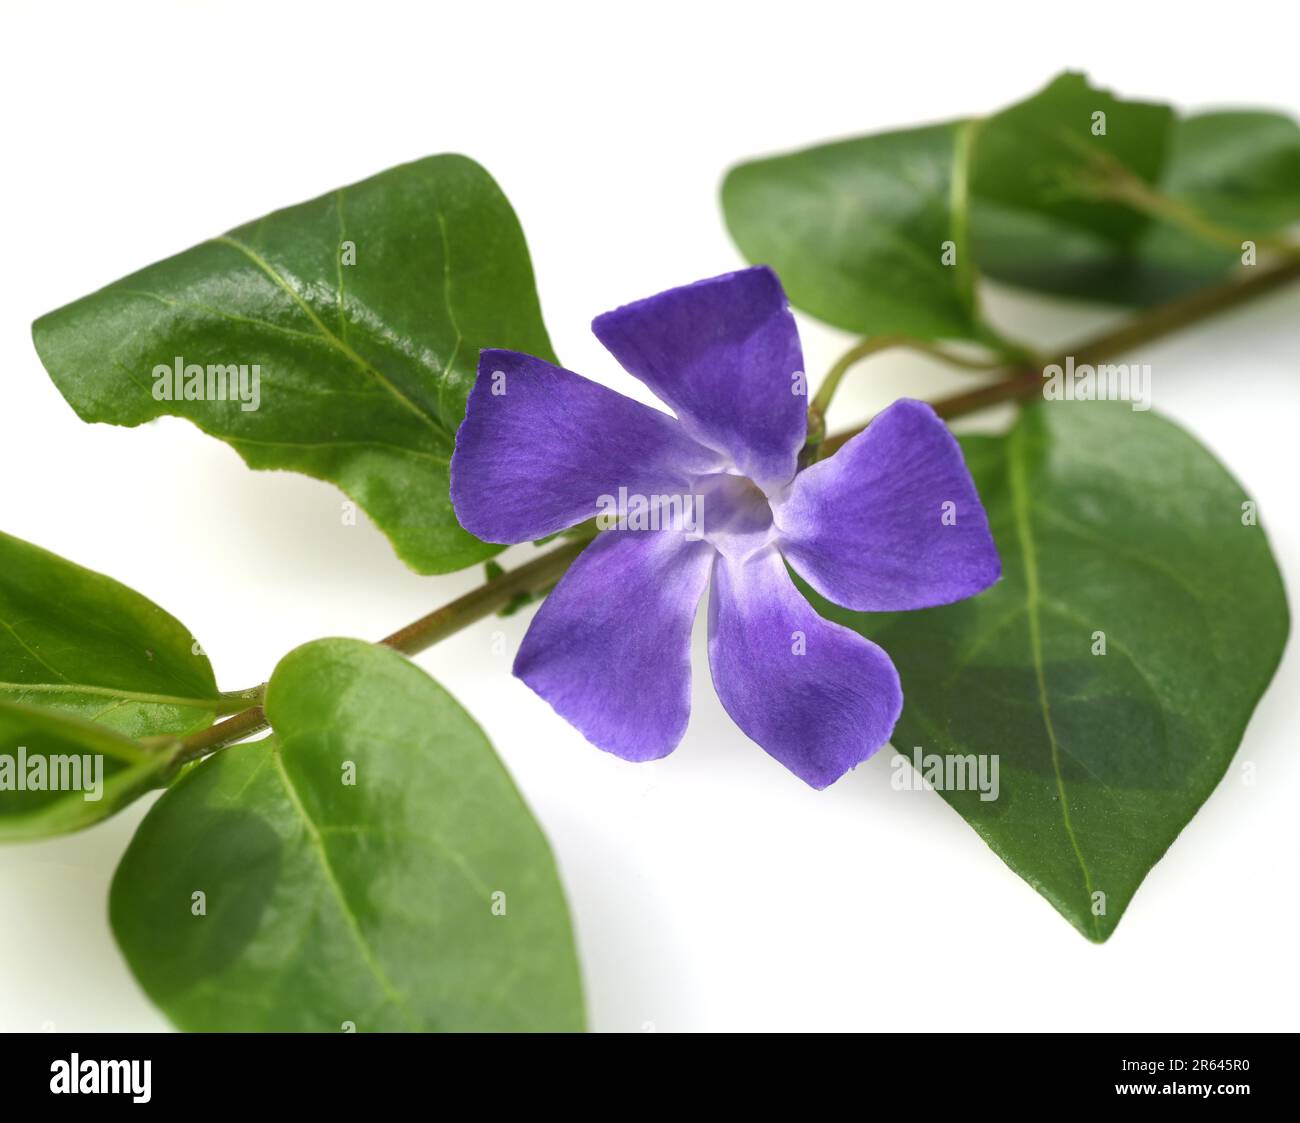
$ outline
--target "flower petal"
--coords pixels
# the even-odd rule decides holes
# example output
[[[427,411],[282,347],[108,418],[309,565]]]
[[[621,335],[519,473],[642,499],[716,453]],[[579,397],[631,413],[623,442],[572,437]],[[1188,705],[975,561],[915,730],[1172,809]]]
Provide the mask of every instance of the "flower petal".
[[[715,687],[724,707],[740,728],[767,752],[815,789],[825,788],[852,767],[872,756],[890,738],[903,704],[898,675],[886,652],[853,631],[822,618],[795,588],[776,549],[770,549],[742,564],[718,556],[710,599],[710,663]]]
[[[768,267],[756,267],[674,289],[599,316],[593,323],[593,332],[627,370],[642,381],[674,410],[687,430],[701,442],[728,454],[737,468],[765,490],[781,487],[793,477],[806,432],[807,401],[798,333],[778,278]]]
[[[828,459],[803,470],[774,512],[780,549],[800,576],[831,602],[859,611],[902,611],[948,604],[981,592],[1000,578],[1001,564],[982,505],[957,441],[928,404],[903,398],[878,415],[869,426]]]
[[[466,530],[491,543],[520,543],[560,531],[595,516],[601,495],[615,496],[621,486],[636,494],[684,493],[693,475],[718,469],[719,456],[691,439],[676,419],[533,356],[502,350],[483,350],[451,463],[451,497],[459,521]]]
[[[690,707],[690,639],[694,617],[708,580],[713,550],[706,542],[689,540],[679,532],[609,530],[598,535],[544,601],[525,636],[514,665],[514,672],[597,747],[630,761],[644,761],[665,756],[678,745],[686,729]]]

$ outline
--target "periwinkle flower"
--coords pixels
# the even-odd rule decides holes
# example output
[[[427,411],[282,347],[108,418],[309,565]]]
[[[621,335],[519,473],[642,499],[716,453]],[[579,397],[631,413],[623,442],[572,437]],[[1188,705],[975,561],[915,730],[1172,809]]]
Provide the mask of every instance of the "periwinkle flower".
[[[627,371],[645,383],[677,416],[660,412],[538,358],[503,350],[484,350],[451,463],[451,495],[460,523],[483,540],[507,545],[533,540],[590,520],[612,496],[641,496],[657,514],[675,498],[700,513],[699,533],[679,519],[650,520],[658,529],[609,529],[598,534],[543,602],[518,652],[513,671],[594,744],[629,761],[646,761],[670,754],[684,736],[690,707],[690,635],[700,599],[709,588],[709,659],[715,688],[726,711],[749,737],[808,784],[822,789],[887,743],[903,705],[898,673],[884,651],[855,632],[820,617],[790,579],[786,563],[829,601],[859,611],[901,611],[952,603],[980,592],[1000,577],[1000,563],[980,500],[955,440],[928,404],[899,399],[830,458],[797,471],[808,428],[800,341],[783,290],[774,272],[760,266],[678,288],[601,315],[592,331]]]

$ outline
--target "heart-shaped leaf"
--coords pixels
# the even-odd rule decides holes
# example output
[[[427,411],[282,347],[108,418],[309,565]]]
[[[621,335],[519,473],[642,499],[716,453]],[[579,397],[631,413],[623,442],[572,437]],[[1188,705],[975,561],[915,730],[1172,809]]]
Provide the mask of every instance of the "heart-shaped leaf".
[[[447,154],[415,162],[266,217],[142,270],[35,322],[35,345],[54,382],[83,420],[133,426],[166,413],[181,416],[228,443],[254,468],[292,469],[335,483],[367,510],[409,566],[422,573],[448,572],[480,561],[499,550],[468,535],[457,523],[449,500],[449,460],[481,347],[502,347],[553,358],[541,317],[524,236],[506,198],[486,171],[468,158]]]
[[[112,815],[134,799],[161,784],[171,768],[171,757],[164,751],[151,752],[111,730],[56,711],[0,700],[0,842],[26,841],[82,829]]]
[[[980,336],[973,294],[973,275],[966,235],[966,160],[971,123],[955,122],[859,138],[740,165],[730,170],[722,190],[723,209],[732,235],[748,261],[771,265],[779,273],[793,304],[836,326],[863,334],[903,334],[923,338]]]
[[[194,1030],[577,1030],[584,1024],[578,967],[564,898],[547,843],[479,727],[439,685],[394,651],[348,640],[324,640],[299,648],[279,665],[268,687],[266,707],[274,737],[221,751],[178,780],[151,809],[123,859],[112,887],[110,913],[117,940],[145,990],[180,1028]]]
[[[963,444],[1003,560],[1004,579],[981,596],[942,608],[886,616],[850,613],[812,597],[821,612],[882,644],[899,668],[906,703],[893,740],[900,752],[999,758],[999,794],[989,801],[970,786],[941,793],[1000,856],[1089,938],[1100,942],[1110,936],[1139,884],[1223,777],[1256,704],[1277,667],[1288,630],[1287,603],[1277,567],[1248,496],[1207,450],[1171,422],[1121,403],[1055,402],[1031,406],[1005,438],[967,437]]]
[[[208,726],[224,707],[209,661],[189,631],[157,605],[122,584],[16,538],[0,533],[0,699],[54,708],[112,728],[129,738],[168,734],[180,736]]]

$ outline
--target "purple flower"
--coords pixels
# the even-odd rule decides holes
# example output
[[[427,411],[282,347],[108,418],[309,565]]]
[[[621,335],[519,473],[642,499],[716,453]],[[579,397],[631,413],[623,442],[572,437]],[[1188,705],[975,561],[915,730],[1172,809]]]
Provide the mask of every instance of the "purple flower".
[[[752,268],[659,294],[598,317],[592,330],[619,362],[675,411],[676,419],[532,356],[501,350],[484,351],[451,463],[451,495],[460,523],[483,540],[512,544],[547,536],[603,513],[624,516],[628,529],[605,530],[587,547],[540,607],[517,656],[513,671],[597,746],[630,761],[667,756],[685,735],[690,703],[690,633],[700,599],[709,586],[709,658],[715,689],[729,714],[746,734],[807,783],[820,790],[869,757],[889,739],[903,703],[898,674],[884,650],[817,614],[789,577],[786,561],[827,600],[857,611],[899,611],[946,604],[974,595],[1000,578],[1000,564],[985,514],[957,443],[929,405],[900,399],[830,458],[795,474],[808,427],[800,342],[780,281],[768,268]]]

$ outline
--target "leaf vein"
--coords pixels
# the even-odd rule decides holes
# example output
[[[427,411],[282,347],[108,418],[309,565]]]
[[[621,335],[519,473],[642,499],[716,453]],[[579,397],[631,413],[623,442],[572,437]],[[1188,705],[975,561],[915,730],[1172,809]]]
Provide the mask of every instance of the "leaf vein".
[[[330,330],[295,288],[272,264],[251,248],[227,235],[214,239],[215,243],[226,245],[243,254],[284,292],[307,318],[322,338],[364,372],[368,374],[387,390],[397,401],[440,434],[446,434],[446,427],[440,420],[418,406],[391,381]]]
[[[1097,915],[1091,908],[1093,893],[1092,879],[1078,838],[1071,822],[1068,797],[1060,760],[1060,747],[1052,717],[1042,649],[1039,576],[1036,551],[1030,519],[1030,506],[1023,454],[1023,429],[1018,427],[1008,439],[1008,482],[1024,569],[1028,627],[1032,660],[1036,680],[1039,705],[1048,740],[1064,829],[1079,864],[1087,897],[1094,934],[1101,936]]]
[[[290,801],[303,824],[327,884],[367,967],[383,992],[406,1019],[413,1029],[419,1030],[420,1025],[412,1015],[405,998],[394,986],[375,956],[374,952],[356,920],[343,889],[332,867],[319,829],[307,811],[285,766],[278,746],[271,749],[275,765]]]

